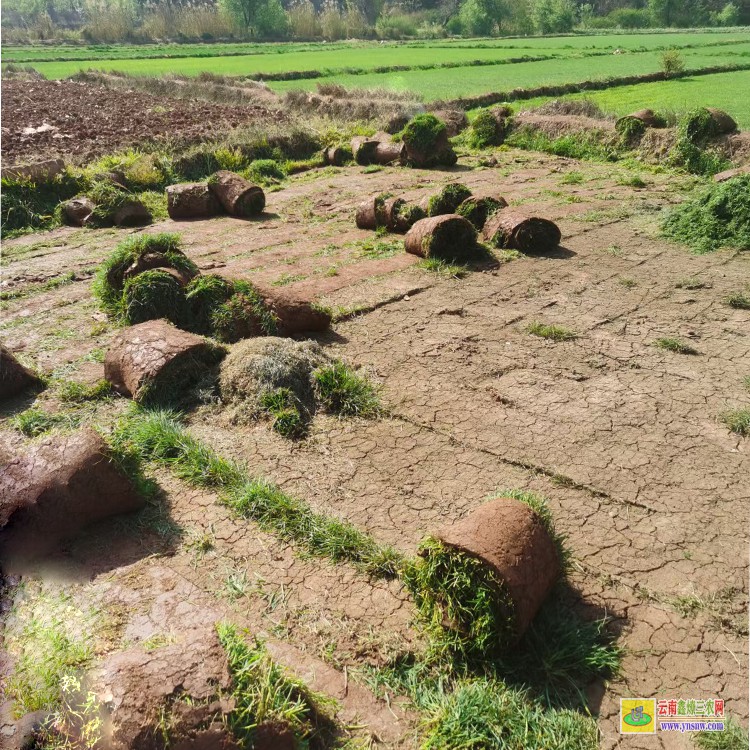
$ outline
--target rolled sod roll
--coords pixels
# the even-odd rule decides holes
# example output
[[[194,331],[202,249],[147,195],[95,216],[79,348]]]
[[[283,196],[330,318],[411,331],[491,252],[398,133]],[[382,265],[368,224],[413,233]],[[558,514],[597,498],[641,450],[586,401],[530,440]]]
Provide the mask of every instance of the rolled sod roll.
[[[436,258],[444,260],[459,261],[472,259],[476,253],[476,231],[471,223],[463,217],[455,214],[450,214],[426,218],[416,222],[405,236],[405,248],[407,252],[425,258]]]
[[[263,190],[258,186],[251,183],[241,176],[231,171],[223,170],[217,172],[209,179],[208,184],[211,191],[218,199],[226,212],[233,216],[245,218],[259,214],[263,211],[266,202]]]
[[[135,277],[148,270],[161,269],[173,275],[179,281],[180,285],[184,287],[196,276],[200,273],[197,269],[191,269],[187,267],[178,269],[174,267],[172,260],[163,253],[155,252],[146,252],[135,259],[124,271],[122,277],[123,283],[130,279]],[[171,253],[185,256],[181,251],[176,250]]]
[[[721,134],[726,134],[734,132],[737,130],[737,123],[728,113],[722,110],[710,107],[705,108],[709,113],[716,127],[716,130]]]
[[[62,210],[66,223],[75,226],[84,226],[87,222],[95,208],[95,204],[86,195],[68,200],[62,204]]]
[[[309,300],[297,296],[291,291],[258,287],[257,292],[262,298],[266,306],[276,319],[276,331],[278,336],[289,336],[298,334],[319,332],[327,330],[330,326],[332,319],[330,314],[314,304]]]
[[[143,226],[152,222],[152,215],[146,206],[138,200],[133,199],[125,202],[118,207],[112,214],[111,219],[115,225],[124,227]]]
[[[367,199],[358,206],[355,219],[358,228],[374,230],[383,225],[391,231],[396,231],[399,227],[399,212],[407,204],[403,199],[396,197],[386,197],[382,194]]]
[[[374,196],[361,202],[357,208],[355,218],[356,226],[361,229],[366,229],[375,230],[378,225],[378,196]]]
[[[171,185],[166,188],[168,213],[171,219],[198,219],[212,217],[222,212],[222,206],[215,194],[211,191],[206,183],[190,183],[184,184]]]
[[[325,150],[323,156],[324,162],[329,165],[340,166],[344,164],[347,159],[347,154],[346,150],[340,147],[330,147]]]
[[[651,109],[645,108],[619,118],[616,122],[616,127],[618,130],[623,127],[621,123],[623,123],[629,120],[637,120],[643,123],[647,127],[663,127],[663,120]]]
[[[446,546],[481,561],[504,585],[512,603],[513,630],[517,639],[524,633],[561,574],[561,564],[555,543],[542,520],[527,504],[513,498],[502,497],[483,504],[461,520],[433,535]]]
[[[200,336],[180,330],[164,320],[150,320],[124,329],[118,333],[105,357],[105,376],[119,393],[132,397],[137,401],[156,401],[171,396],[173,391],[184,392],[207,372],[209,368],[223,358],[225,350]]]
[[[110,456],[108,447],[100,435],[89,428],[69,435],[58,435],[26,448],[24,454],[12,460],[0,474],[0,562],[8,573],[8,568],[20,570],[26,560],[52,551],[58,543],[72,536],[91,523],[115,515],[135,511],[144,506],[144,498],[139,495],[128,477]]]
[[[380,141],[376,147],[375,156],[376,163],[383,165],[395,162],[404,163],[405,159],[405,147],[403,143],[396,143]]]
[[[523,214],[511,208],[498,210],[486,223],[483,230],[483,237],[490,244],[498,248],[515,249],[525,253],[546,252],[554,249],[558,246],[561,239],[561,233],[556,224],[549,220]]]
[[[27,388],[41,384],[39,378],[19,362],[8,349],[0,344],[0,400],[10,398],[19,394]]]
[[[380,141],[361,136],[358,136],[351,139],[351,145],[353,157],[356,163],[360,165],[365,166],[377,163],[377,151]]]
[[[507,200],[500,196],[495,196],[488,195],[484,196],[472,196],[463,201],[457,208],[456,213],[468,219],[478,231],[482,229],[490,216],[491,216],[499,210],[508,206]]]

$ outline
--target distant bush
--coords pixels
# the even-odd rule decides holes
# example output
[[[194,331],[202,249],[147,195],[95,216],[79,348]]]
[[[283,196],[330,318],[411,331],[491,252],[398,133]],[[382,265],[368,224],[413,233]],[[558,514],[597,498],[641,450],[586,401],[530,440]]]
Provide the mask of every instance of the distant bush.
[[[308,0],[302,0],[291,7],[288,12],[291,35],[296,38],[311,39],[321,36],[322,32],[320,21],[314,5]]]
[[[679,75],[684,71],[685,67],[684,59],[680,52],[676,49],[668,49],[663,52],[661,56],[661,64],[663,72],[669,77]]]
[[[625,8],[618,8],[605,17],[610,23],[611,28],[635,29],[640,28],[648,28],[651,24],[651,17],[647,9]]]
[[[378,37],[382,39],[390,39],[397,40],[417,36],[417,25],[415,19],[410,15],[392,12],[388,12],[381,15],[376,22],[375,29]]]

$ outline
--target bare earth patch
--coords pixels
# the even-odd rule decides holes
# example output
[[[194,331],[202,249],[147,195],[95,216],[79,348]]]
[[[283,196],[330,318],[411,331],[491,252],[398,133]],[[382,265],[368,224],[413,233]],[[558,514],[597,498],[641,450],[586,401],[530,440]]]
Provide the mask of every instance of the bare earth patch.
[[[616,747],[619,697],[725,698],[728,713],[747,726],[747,563],[748,441],[726,429],[717,415],[749,402],[743,379],[750,375],[750,313],[723,303],[750,276],[750,255],[723,251],[700,257],[657,237],[660,212],[680,197],[675,176],[645,173],[646,188],[634,190],[619,183],[633,174],[624,168],[506,150],[497,154],[498,167],[436,171],[389,169],[365,175],[361,168],[327,169],[299,176],[269,196],[265,216],[252,222],[223,217],[201,222],[165,222],[146,231],[179,231],[187,253],[202,269],[281,287],[335,308],[341,320],[318,340],[330,354],[366,368],[382,385],[388,417],[370,422],[316,415],[308,439],[293,443],[273,433],[266,424],[233,425],[215,404],[198,408],[189,418],[190,431],[224,456],[236,459],[321,511],[349,521],[409,554],[424,535],[480,505],[496,489],[521,487],[544,494],[573,554],[571,593],[588,617],[610,616],[626,650],[621,677],[610,683],[589,685],[589,709],[598,714],[603,748]],[[374,581],[347,565],[306,558],[217,503],[216,494],[189,488],[162,471],[156,477],[164,492],[164,517],[143,527],[105,525],[73,544],[64,567],[69,587],[119,620],[103,653],[215,612],[270,638],[278,659],[342,700],[341,717],[361,720],[388,747],[415,747],[415,716],[377,699],[358,682],[362,664],[378,665],[419,645],[410,596],[398,582]],[[90,272],[130,230],[60,230],[4,243],[5,289],[28,293],[3,303],[0,334],[9,349],[59,377],[93,383],[102,376],[101,354],[116,332],[91,299]],[[522,257],[455,279],[428,272],[392,241],[354,227],[354,209],[363,196],[387,190],[412,201],[456,179],[478,192],[491,190],[560,224],[563,247],[546,256]],[[9,403],[0,422],[2,453],[24,445],[6,419],[29,405],[29,398]],[[689,748],[690,740],[665,734],[624,741],[628,748]],[[572,340],[554,341],[527,333],[534,321],[575,331]],[[653,346],[661,336],[687,340],[699,354],[688,357]],[[120,398],[82,418],[106,421],[126,407]],[[42,283],[72,271],[76,280],[55,289],[42,290]],[[38,405],[57,410],[54,387],[38,398]],[[584,179],[563,182],[574,170]]]

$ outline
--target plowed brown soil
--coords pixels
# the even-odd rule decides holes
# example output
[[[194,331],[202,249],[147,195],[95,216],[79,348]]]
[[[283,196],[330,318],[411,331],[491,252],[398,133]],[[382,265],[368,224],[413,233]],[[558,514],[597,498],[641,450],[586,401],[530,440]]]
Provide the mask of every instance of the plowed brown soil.
[[[4,163],[10,164],[60,156],[84,161],[131,146],[150,141],[168,141],[172,144],[185,144],[215,137],[218,132],[259,121],[283,118],[282,113],[257,106],[228,106],[196,100],[166,99],[135,90],[112,89],[83,82],[6,79],[2,82],[3,104],[2,134]]]
[[[375,421],[340,420],[317,414],[309,437],[302,443],[287,442],[263,424],[235,427],[217,406],[204,406],[189,417],[192,434],[309,502],[315,509],[347,519],[384,542],[411,553],[424,535],[475,508],[498,488],[525,488],[545,495],[573,553],[571,594],[589,615],[610,615],[626,652],[620,679],[588,687],[589,708],[598,714],[604,748],[689,748],[688,736],[619,737],[619,697],[725,698],[728,712],[747,726],[748,690],[746,515],[750,461],[748,440],[731,433],[717,420],[721,411],[750,402],[742,381],[750,372],[750,313],[726,306],[725,298],[748,282],[750,255],[726,251],[698,257],[658,237],[658,219],[684,186],[672,175],[648,174],[643,191],[623,186],[626,168],[509,151],[497,153],[498,167],[429,172],[391,168],[367,175],[359,168],[321,170],[298,177],[269,197],[266,216],[256,222],[220,217],[204,222],[165,222],[147,231],[178,230],[198,267],[280,285],[348,313],[320,340],[329,351],[369,370],[381,382],[390,417]],[[412,603],[398,582],[374,582],[347,565],[299,557],[293,547],[232,516],[211,493],[190,489],[164,472],[158,474],[170,523],[179,525],[182,536],[160,537],[159,527],[103,530],[76,543],[64,563],[70,580],[88,580],[85,591],[124,613],[114,643],[139,641],[212,607],[278,643],[282,660],[312,674],[321,659],[352,684],[362,663],[377,664],[420,643]],[[30,293],[3,305],[0,333],[9,348],[63,378],[91,381],[102,375],[101,353],[115,334],[91,298],[90,272],[129,230],[61,230],[5,243],[7,286]],[[375,234],[354,228],[354,210],[362,195],[388,190],[411,200],[456,179],[479,191],[491,190],[560,224],[564,247],[546,256],[516,258],[458,280],[429,273],[399,247],[372,246]],[[394,707],[395,718],[365,690],[348,709],[391,747],[415,747],[415,717]],[[532,321],[564,325],[579,334],[574,341],[554,343],[526,332]],[[652,345],[661,336],[681,336],[700,352],[693,357],[667,352]],[[79,280],[55,290],[40,292],[38,283],[73,270]],[[23,448],[24,440],[2,422],[0,453]],[[234,574],[245,582],[241,595],[227,596],[227,579]],[[39,399],[46,408],[58,408],[53,389]],[[571,170],[584,174],[580,185],[561,182]],[[106,407],[107,419],[127,405],[119,399]],[[8,405],[5,416],[28,406],[29,399]],[[679,284],[688,276],[703,283],[690,291]],[[212,545],[205,551],[195,541],[208,538]]]

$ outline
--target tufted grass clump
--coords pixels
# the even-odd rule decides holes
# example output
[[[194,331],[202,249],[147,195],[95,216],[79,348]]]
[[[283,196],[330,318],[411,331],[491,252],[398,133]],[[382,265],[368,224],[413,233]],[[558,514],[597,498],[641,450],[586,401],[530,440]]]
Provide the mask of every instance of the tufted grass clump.
[[[729,306],[735,309],[750,310],[750,295],[743,292],[734,292],[727,297],[726,302]]]
[[[557,342],[569,341],[578,338],[577,333],[563,326],[552,324],[545,324],[538,321],[533,321],[526,329],[528,333],[543,338]]]
[[[730,431],[743,437],[750,437],[750,408],[727,410],[719,416],[721,420]]]
[[[60,388],[58,392],[58,396],[62,402],[69,403],[80,403],[105,400],[111,398],[113,394],[113,389],[112,385],[109,381],[102,379],[91,385],[86,384],[73,381],[66,382]]]
[[[281,435],[288,438],[297,438],[303,436],[307,430],[308,422],[301,410],[297,398],[290,388],[279,388],[272,391],[267,391],[260,396],[260,406],[272,419],[272,428]]]
[[[695,197],[674,208],[662,226],[663,235],[686,244],[695,252],[701,254],[713,251],[725,247],[741,250],[750,250],[750,175],[742,175],[721,183],[708,186]]]
[[[495,115],[491,109],[483,109],[476,116],[471,124],[470,132],[467,137],[467,142],[470,147],[476,149],[480,149],[501,144],[503,139],[505,129],[502,121]]]
[[[699,353],[693,346],[675,337],[662,337],[655,340],[652,344],[655,346],[666,351],[686,355],[695,355]]]
[[[344,416],[356,416],[368,418],[378,416],[382,411],[382,406],[376,388],[367,377],[358,374],[342,361],[336,361],[318,369],[313,374],[317,395],[324,407],[330,412]]]
[[[64,412],[52,413],[35,407],[31,407],[11,418],[10,423],[12,427],[27,437],[37,437],[57,428],[65,429],[74,427],[79,423],[77,418]]]
[[[331,700],[312,693],[301,680],[294,679],[272,659],[263,643],[256,639],[249,644],[234,625],[224,622],[217,624],[219,639],[226,653],[232,681],[231,696],[234,700],[234,706],[226,720],[233,735],[243,746],[254,747],[255,735],[259,728],[265,725],[290,730],[295,738],[295,746],[307,747],[325,734],[330,734],[334,727],[333,721],[324,713],[327,708],[332,707]]]
[[[189,282],[186,288],[186,301],[190,311],[192,330],[197,333],[207,335],[212,332],[212,315],[218,307],[228,301],[234,292],[232,283],[217,275],[211,274],[197,276]]]

